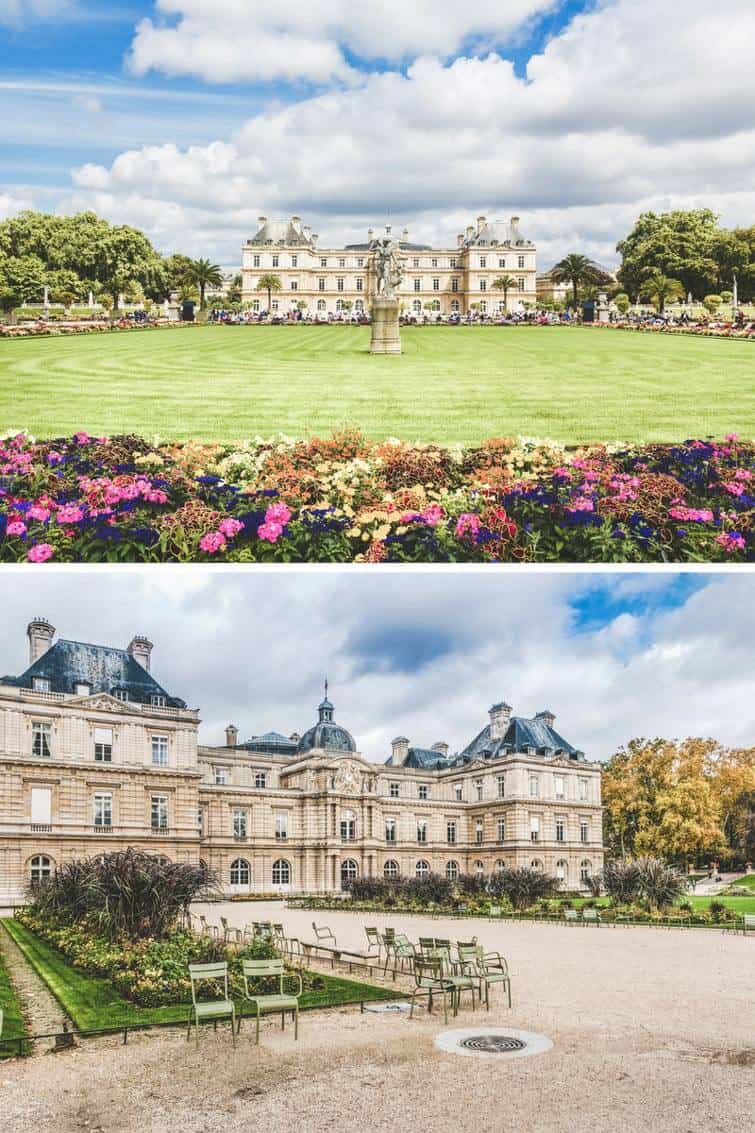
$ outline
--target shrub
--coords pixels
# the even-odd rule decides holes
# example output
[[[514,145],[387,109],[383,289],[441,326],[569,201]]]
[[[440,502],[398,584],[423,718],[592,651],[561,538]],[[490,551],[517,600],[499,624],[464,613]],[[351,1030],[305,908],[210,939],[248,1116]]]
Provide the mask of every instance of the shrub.
[[[658,858],[644,857],[637,859],[636,863],[639,873],[639,894],[651,909],[658,909],[675,904],[686,891],[687,883],[683,874],[673,866]]]
[[[617,859],[606,863],[602,875],[602,883],[605,891],[615,904],[632,903],[638,896],[640,891],[640,878],[638,864],[633,859]]]
[[[551,896],[556,891],[558,884],[556,879],[539,870],[523,867],[522,868],[506,869],[493,875],[489,882],[489,891],[493,894],[505,895],[515,909],[521,910],[530,907],[541,898]]]
[[[211,894],[217,887],[216,880],[203,866],[171,862],[159,856],[132,849],[71,862],[61,865],[50,878],[32,886],[29,893],[32,912],[66,924],[84,923],[107,938],[126,937],[133,940],[164,937],[173,929],[179,916],[187,911],[192,901]]]

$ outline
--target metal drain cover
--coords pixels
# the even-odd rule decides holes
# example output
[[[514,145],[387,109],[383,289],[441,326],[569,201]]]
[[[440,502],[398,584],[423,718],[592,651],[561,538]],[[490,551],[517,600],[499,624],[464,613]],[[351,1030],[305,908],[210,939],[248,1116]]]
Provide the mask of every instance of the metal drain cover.
[[[475,1052],[498,1054],[524,1050],[527,1044],[520,1039],[508,1034],[479,1034],[460,1040],[459,1046]]]
[[[435,1038],[435,1045],[444,1052],[464,1056],[501,1059],[522,1058],[544,1053],[551,1049],[553,1045],[552,1041],[543,1035],[512,1028],[477,1027],[444,1031]]]

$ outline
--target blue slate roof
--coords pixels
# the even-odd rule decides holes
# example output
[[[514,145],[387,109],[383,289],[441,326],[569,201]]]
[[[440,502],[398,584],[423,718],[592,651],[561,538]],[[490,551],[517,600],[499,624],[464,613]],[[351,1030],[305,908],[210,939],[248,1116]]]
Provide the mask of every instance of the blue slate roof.
[[[4,676],[1,682],[23,688],[32,689],[34,677],[46,678],[50,683],[50,692],[73,694],[77,684],[89,684],[91,696],[98,693],[113,693],[117,690],[127,690],[129,701],[150,704],[152,695],[164,696],[166,705],[175,708],[186,708],[186,703],[181,699],[170,696],[154,677],[125,650],[62,639],[61,638],[18,677]]]
[[[557,753],[564,754],[573,759],[584,759],[584,754],[573,747],[546,721],[553,718],[550,713],[541,713],[533,718],[511,717],[507,730],[503,737],[497,740],[491,740],[489,723],[457,757],[457,764],[477,759],[492,759],[516,752],[523,752],[530,748],[534,749],[534,753],[547,757],[554,757]]]
[[[269,731],[258,736],[255,736],[236,747],[248,750],[265,752],[273,754],[295,754],[297,744],[288,737],[277,731]]]
[[[440,752],[434,749],[427,749],[415,747],[409,747],[408,756],[402,766],[426,770],[444,770],[452,766],[456,756],[445,756]]]

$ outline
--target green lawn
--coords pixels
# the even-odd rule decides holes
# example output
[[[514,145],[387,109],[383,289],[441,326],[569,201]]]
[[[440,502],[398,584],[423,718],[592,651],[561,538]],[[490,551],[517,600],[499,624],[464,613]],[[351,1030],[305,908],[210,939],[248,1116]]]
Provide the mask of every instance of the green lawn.
[[[15,990],[11,982],[1,955],[0,958],[0,1008],[3,1012],[4,1018],[1,1039],[15,1039],[26,1034],[26,1028],[21,1009]],[[18,1053],[17,1045],[9,1046],[0,1044],[0,1058],[12,1056]]]
[[[370,356],[368,327],[210,327],[0,342],[0,435],[11,427],[26,428],[39,437],[69,434],[81,428],[96,434],[134,431],[151,437],[232,440],[281,432],[297,436],[328,433],[342,425],[357,425],[374,438],[398,436],[409,441],[474,442],[493,435],[546,436],[569,443],[592,440],[666,441],[733,432],[755,437],[755,351],[749,342],[564,328],[432,327],[403,329],[404,354],[400,358]]]
[[[684,898],[690,902],[694,909],[708,909],[712,901],[719,902],[728,908],[735,910],[741,916],[748,914],[755,914],[755,893],[752,897],[726,896],[713,897],[703,896],[691,896]]]
[[[107,980],[91,976],[73,967],[64,956],[15,920],[5,919],[3,923],[29,962],[46,983],[67,1014],[80,1030],[91,1030],[129,1025],[176,1022],[186,1024],[188,1003],[155,1008],[141,1008],[125,1000]],[[325,985],[322,989],[305,991],[300,1000],[300,1010],[304,1010],[400,998],[400,994],[393,990],[322,974]]]

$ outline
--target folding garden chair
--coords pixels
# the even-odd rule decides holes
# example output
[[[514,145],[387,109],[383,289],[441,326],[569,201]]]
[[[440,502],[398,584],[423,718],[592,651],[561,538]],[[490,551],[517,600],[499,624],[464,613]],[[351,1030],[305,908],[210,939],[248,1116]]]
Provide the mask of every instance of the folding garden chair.
[[[253,1006],[256,1019],[256,1043],[259,1044],[260,1020],[262,1014],[280,1012],[282,1029],[285,1029],[285,1013],[290,1010],[294,1016],[295,1040],[298,1040],[298,1028],[299,998],[302,993],[303,985],[300,973],[287,973],[282,959],[272,960],[242,960],[245,1001]],[[272,993],[266,992],[257,993],[250,989],[250,981],[267,980],[272,980],[278,991]],[[283,983],[287,980],[297,981],[298,990],[292,993],[285,992]],[[243,1015],[239,1013],[238,1032],[240,1030]]]
[[[231,1023],[232,1037],[234,1046],[236,1033],[235,1020],[235,1006],[229,995],[228,976],[228,965],[225,961],[216,963],[196,964],[189,964],[189,974],[192,996],[192,1004],[189,1014],[187,1030],[187,1042],[190,1037],[192,1021],[195,1027],[195,1039],[198,1046],[199,1021],[211,1019],[217,1030],[217,1020],[229,1017]],[[197,998],[197,990],[198,986],[209,981],[215,985],[222,984],[223,993],[221,998],[202,1000]]]

